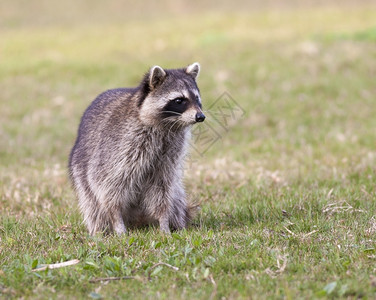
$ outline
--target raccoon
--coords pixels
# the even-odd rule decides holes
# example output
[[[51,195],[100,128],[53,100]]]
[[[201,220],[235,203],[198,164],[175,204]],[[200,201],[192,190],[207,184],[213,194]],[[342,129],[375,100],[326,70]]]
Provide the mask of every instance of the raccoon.
[[[200,92],[196,82],[200,69],[199,63],[194,63],[185,68],[179,69],[164,69],[159,66],[153,66],[136,88],[122,88],[109,90],[99,95],[84,112],[79,126],[77,138],[69,157],[69,173],[72,184],[78,198],[80,210],[90,235],[100,232],[123,234],[130,227],[152,224],[158,225],[163,232],[169,233],[171,229],[181,229],[186,227],[191,217],[191,212],[186,197],[182,180],[183,176],[184,158],[186,154],[192,125],[205,120],[201,102]]]

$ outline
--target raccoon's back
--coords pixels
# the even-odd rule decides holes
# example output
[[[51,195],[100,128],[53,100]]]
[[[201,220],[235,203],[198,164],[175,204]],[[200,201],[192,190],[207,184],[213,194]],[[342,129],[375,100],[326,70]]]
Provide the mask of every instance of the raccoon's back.
[[[109,123],[113,121],[113,116],[122,110],[123,120],[127,120],[127,114],[132,114],[132,107],[130,100],[135,91],[134,89],[122,88],[118,89],[109,90],[99,95],[90,105],[86,110],[83,115],[79,126],[77,138],[74,146],[70,154],[69,164],[70,172],[71,173],[73,165],[85,165],[100,142],[105,129],[109,127]],[[120,120],[114,120],[119,122]]]

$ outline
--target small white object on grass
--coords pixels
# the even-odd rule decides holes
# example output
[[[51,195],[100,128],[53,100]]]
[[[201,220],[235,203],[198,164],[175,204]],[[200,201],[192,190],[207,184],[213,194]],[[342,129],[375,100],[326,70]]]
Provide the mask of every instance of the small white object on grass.
[[[32,270],[32,272],[43,271],[47,269],[55,269],[60,268],[77,264],[81,261],[77,259],[73,259],[75,260],[72,260],[60,263],[51,264],[43,265],[40,267]]]

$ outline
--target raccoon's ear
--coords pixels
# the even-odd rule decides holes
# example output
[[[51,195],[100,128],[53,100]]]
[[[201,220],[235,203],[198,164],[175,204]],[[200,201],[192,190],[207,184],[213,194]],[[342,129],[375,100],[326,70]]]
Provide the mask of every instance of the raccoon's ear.
[[[151,89],[154,89],[160,85],[164,80],[166,76],[166,72],[160,67],[159,66],[155,66],[151,68],[149,78],[149,84]]]
[[[200,64],[197,62],[194,63],[190,65],[186,68],[186,73],[190,74],[195,80],[198,76],[200,71]]]

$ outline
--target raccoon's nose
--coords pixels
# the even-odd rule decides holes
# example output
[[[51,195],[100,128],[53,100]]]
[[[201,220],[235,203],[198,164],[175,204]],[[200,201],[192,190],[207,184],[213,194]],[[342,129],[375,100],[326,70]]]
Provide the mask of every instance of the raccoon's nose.
[[[202,112],[198,112],[195,117],[196,122],[203,122],[205,120],[205,116]]]

